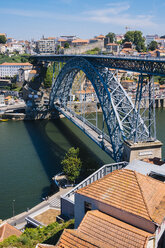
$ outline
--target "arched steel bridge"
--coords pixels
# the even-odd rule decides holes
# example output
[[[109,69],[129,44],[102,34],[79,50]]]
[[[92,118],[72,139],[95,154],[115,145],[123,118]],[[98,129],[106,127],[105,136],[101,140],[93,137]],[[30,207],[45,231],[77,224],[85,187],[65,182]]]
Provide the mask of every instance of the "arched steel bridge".
[[[116,161],[122,160],[123,146],[123,142],[132,142],[134,143],[146,141],[152,141],[156,140],[155,112],[154,111],[154,86],[153,75],[165,76],[165,59],[157,59],[129,57],[112,56],[64,55],[40,55],[32,57],[39,62],[62,62],[63,65],[56,79],[53,78],[52,90],[50,97],[50,106],[55,108],[63,113],[67,118],[71,120],[83,130],[90,137],[106,151],[110,154],[112,158]],[[91,125],[82,126],[80,122],[83,121],[79,116],[76,116],[67,109],[67,104],[71,88],[76,75],[80,70],[84,72],[87,78],[91,81],[101,106],[108,131],[108,135],[105,139],[106,145],[93,138],[99,135],[99,131]],[[113,72],[110,68],[130,71],[134,71],[140,73],[135,102],[133,103]],[[147,78],[144,84],[143,75],[147,75]],[[87,127],[91,129],[91,132],[87,132]],[[146,98],[148,102],[148,106],[146,106]],[[94,136],[92,133],[93,132],[97,133]]]

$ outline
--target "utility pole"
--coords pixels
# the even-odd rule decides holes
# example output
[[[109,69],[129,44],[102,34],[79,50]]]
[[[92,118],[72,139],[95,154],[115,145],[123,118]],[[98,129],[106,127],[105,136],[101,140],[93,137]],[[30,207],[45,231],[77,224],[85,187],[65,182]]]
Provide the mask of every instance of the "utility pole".
[[[14,203],[15,205],[15,200],[12,201],[12,207],[13,217],[14,219],[15,213],[15,208]]]

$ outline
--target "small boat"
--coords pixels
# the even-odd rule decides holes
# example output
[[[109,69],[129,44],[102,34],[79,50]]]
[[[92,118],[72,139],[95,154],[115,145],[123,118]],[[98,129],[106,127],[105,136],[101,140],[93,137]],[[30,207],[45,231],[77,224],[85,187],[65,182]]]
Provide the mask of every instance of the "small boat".
[[[8,119],[0,119],[0,121],[4,122],[8,121]]]

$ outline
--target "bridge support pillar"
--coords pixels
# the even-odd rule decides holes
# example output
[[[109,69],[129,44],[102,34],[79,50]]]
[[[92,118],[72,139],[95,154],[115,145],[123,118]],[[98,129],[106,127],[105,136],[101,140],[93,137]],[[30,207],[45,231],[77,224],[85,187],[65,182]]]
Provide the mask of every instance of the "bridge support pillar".
[[[151,142],[140,142],[136,143],[128,142],[124,142],[123,160],[126,161],[130,162],[134,160],[134,159],[138,159],[141,160],[145,158],[152,158],[156,157],[161,159],[162,157],[161,152],[161,148],[163,144],[158,140]]]

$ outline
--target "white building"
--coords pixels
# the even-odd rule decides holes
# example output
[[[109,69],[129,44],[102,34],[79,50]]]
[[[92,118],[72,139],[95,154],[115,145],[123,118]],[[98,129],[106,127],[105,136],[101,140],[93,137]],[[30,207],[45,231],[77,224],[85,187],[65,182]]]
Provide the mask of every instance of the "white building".
[[[4,45],[0,44],[0,53],[3,54],[7,51],[6,45]]]
[[[146,44],[147,46],[153,41],[158,38],[158,35],[146,35]]]
[[[48,38],[44,38],[38,41],[37,44],[37,49],[39,53],[55,53],[55,50],[56,38],[51,38],[52,37]]]
[[[6,62],[0,65],[0,78],[11,77],[15,77],[13,76],[18,75],[18,72],[20,68],[26,68],[24,67],[31,69],[32,69],[32,64],[28,63],[6,63]]]
[[[5,106],[5,102],[4,95],[0,95],[0,107]]]

